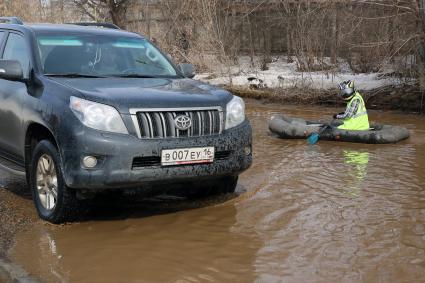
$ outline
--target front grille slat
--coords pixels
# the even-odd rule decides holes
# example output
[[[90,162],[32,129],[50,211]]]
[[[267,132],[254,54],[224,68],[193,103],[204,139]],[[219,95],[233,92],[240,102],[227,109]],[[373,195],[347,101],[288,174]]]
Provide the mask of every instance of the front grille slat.
[[[147,138],[150,137],[149,130],[149,124],[146,117],[144,113],[141,114],[137,116],[139,117],[137,117],[140,128],[140,131],[141,137]]]
[[[152,119],[154,123],[155,135],[154,137],[164,137],[164,133],[162,124],[161,119],[159,113],[152,113]]]
[[[168,133],[166,120],[165,115],[161,112],[159,112],[160,117],[163,131],[163,136],[164,138],[168,136]]]
[[[189,131],[189,135],[192,136],[194,135],[194,131],[195,127],[193,116],[194,118],[194,116],[192,112],[186,112],[189,117],[191,118],[192,122],[192,126]]]
[[[187,110],[181,109],[183,110],[169,110],[171,111],[163,110],[159,111],[151,110],[136,112],[137,123],[140,130],[140,138],[154,139],[155,138],[178,138],[202,136],[221,134],[222,125],[222,112],[218,109],[213,109]],[[175,124],[175,120],[179,115],[184,115],[190,118],[192,122],[191,127],[187,130],[179,130]]]
[[[179,137],[180,135],[180,130],[176,128],[175,127],[176,137]],[[177,113],[176,112],[172,112],[173,118],[173,122],[172,122],[174,125],[174,120],[177,116]]]
[[[147,119],[149,127],[149,134],[150,132],[149,136],[150,138],[154,138],[154,132],[153,123],[151,117],[150,118],[150,113],[146,113],[145,115]]]
[[[205,112],[203,111],[200,112],[201,116],[201,134],[202,136],[205,135],[206,131],[206,123]]]
[[[202,121],[201,123],[202,119],[201,114],[198,110],[196,113],[198,126],[198,134],[196,135],[201,136],[202,134]]]
[[[209,134],[210,136],[213,132],[213,120],[211,111],[207,111],[208,115],[209,123]]]
[[[170,133],[169,137],[175,137],[176,135],[176,129],[174,125],[174,119],[172,114],[169,112],[165,113],[165,114],[167,118],[166,123],[167,121],[167,128],[168,128]]]
[[[214,132],[219,132],[220,134],[221,130],[220,114],[218,115],[214,115],[215,122],[216,128],[215,127]]]

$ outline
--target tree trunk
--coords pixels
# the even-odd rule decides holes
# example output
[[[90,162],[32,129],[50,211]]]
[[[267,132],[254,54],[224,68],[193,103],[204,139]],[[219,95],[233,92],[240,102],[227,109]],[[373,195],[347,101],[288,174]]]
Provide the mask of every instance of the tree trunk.
[[[254,57],[255,55],[254,46],[252,33],[252,29],[250,17],[248,14],[247,19],[248,24],[247,26],[249,30],[249,39],[250,53],[250,57],[251,67],[254,67]]]
[[[286,26],[286,39],[287,45],[286,43],[287,51],[287,63],[292,63],[293,61],[293,57],[292,59],[293,54],[292,41],[292,36],[291,21],[289,16],[288,18],[288,22]]]
[[[64,4],[64,0],[60,0],[59,4],[61,23],[64,23],[65,21],[65,17]]]
[[[332,22],[332,33],[331,52],[331,64],[336,64],[337,62],[338,53],[339,41],[338,36],[339,38],[338,31],[339,30],[338,23],[338,5],[336,1],[333,5]]]
[[[395,50],[394,41],[394,29],[395,31],[394,23],[392,18],[388,18],[388,36],[389,48],[389,52],[387,52],[391,55],[393,54]],[[391,56],[391,63],[394,63],[394,56]]]
[[[420,88],[422,92],[422,95],[425,91],[425,41],[424,37],[425,37],[424,33],[425,25],[425,0],[422,0],[420,4],[420,11],[421,15],[419,16],[420,20],[419,26],[419,30],[422,34],[421,35],[422,41],[421,39],[420,51],[419,74],[419,78]],[[422,109],[422,104],[421,106],[421,111]]]
[[[6,2],[4,1],[0,1],[0,15],[6,15],[8,14]]]
[[[112,0],[107,0],[107,5],[109,10],[109,14],[111,19],[114,24],[122,28],[125,28],[125,21],[126,7],[127,1],[123,1],[119,2]]]
[[[424,110],[425,83],[425,31],[424,33],[425,25],[425,0],[418,0],[417,5],[419,16],[418,14],[417,29],[419,34],[421,38],[419,49],[419,56],[417,56],[418,68],[418,77],[419,85],[422,96],[420,108],[420,112],[423,112]]]

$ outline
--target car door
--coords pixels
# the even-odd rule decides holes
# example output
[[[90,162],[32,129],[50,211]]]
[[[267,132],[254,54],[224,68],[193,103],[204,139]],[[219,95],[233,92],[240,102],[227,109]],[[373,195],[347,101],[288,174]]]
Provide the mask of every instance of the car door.
[[[23,163],[24,150],[22,144],[24,137],[22,113],[24,101],[28,96],[28,90],[27,86],[24,82],[12,81],[0,79],[0,154],[4,157],[18,163]],[[27,43],[23,35],[15,32],[9,32],[3,50],[2,59],[7,60],[16,60],[20,62],[23,68],[24,78],[29,78],[30,62],[30,55]]]

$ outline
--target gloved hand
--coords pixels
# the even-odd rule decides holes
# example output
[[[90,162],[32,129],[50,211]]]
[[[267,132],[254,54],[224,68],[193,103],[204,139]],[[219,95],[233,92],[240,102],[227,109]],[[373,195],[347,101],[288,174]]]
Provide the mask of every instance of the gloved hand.
[[[338,115],[342,115],[345,113],[343,112],[336,114],[333,115],[333,119],[339,119],[337,117]]]

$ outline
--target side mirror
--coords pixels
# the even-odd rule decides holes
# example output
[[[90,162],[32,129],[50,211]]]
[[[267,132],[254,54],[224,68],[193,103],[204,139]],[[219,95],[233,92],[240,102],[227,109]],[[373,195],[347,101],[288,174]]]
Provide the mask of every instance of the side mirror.
[[[183,75],[188,78],[193,78],[195,76],[195,72],[194,67],[192,64],[183,63],[178,65]]]
[[[0,60],[0,79],[2,79],[14,81],[18,81],[23,80],[23,70],[21,65],[19,61],[13,60]]]

